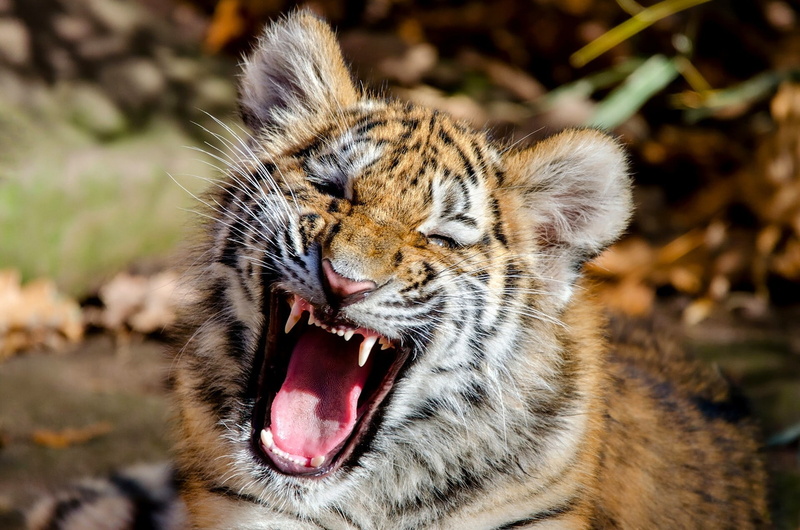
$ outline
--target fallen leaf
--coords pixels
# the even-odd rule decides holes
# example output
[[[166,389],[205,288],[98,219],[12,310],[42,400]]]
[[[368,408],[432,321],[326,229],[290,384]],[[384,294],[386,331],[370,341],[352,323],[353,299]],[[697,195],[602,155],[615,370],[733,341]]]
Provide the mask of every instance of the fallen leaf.
[[[112,423],[104,422],[100,422],[81,428],[67,428],[59,430],[49,430],[43,429],[37,430],[32,433],[32,439],[35,444],[45,447],[56,449],[62,449],[74,445],[83,444],[93,439],[110,433],[113,429]]]
[[[711,313],[714,307],[714,301],[709,298],[701,298],[692,302],[689,306],[684,309],[682,319],[686,326],[694,326],[707,318]]]
[[[84,330],[82,316],[79,305],[74,301],[60,294],[53,281],[46,279],[35,280],[23,286],[19,272],[12,270],[0,271],[0,360],[21,351],[43,346],[58,350],[63,348],[66,344],[76,342],[82,338]]]

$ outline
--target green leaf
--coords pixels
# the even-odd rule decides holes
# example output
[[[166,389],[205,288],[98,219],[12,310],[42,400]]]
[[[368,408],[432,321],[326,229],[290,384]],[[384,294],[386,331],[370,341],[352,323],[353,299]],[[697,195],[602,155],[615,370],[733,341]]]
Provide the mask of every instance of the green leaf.
[[[675,60],[661,55],[654,55],[641,64],[625,81],[622,85],[615,89],[602,101],[598,104],[595,114],[586,125],[590,126],[610,129],[619,125],[636,113],[652,96],[662,90],[679,75]]]

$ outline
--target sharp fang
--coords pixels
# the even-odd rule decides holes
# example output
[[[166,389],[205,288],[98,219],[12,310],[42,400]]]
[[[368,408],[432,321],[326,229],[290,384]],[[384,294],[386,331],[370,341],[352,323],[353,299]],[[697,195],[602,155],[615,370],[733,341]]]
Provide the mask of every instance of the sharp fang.
[[[313,311],[311,311],[310,310],[309,315],[308,323],[314,325],[319,326],[319,325],[318,321],[314,318]]]
[[[260,436],[261,443],[263,444],[266,449],[271,449],[274,444],[273,437],[271,430],[266,429],[262,429]]]
[[[354,334],[354,330],[348,330],[344,332],[343,338],[347,341],[349,341],[352,337]]]
[[[360,345],[359,353],[359,357],[358,361],[359,367],[363,367],[366,363],[369,357],[371,350],[375,343],[378,339],[378,336],[372,335],[373,336],[364,337]]]
[[[313,467],[320,467],[325,461],[325,456],[316,456],[310,460],[310,465]]]
[[[290,314],[285,325],[285,333],[288,334],[293,328],[301,318],[303,310],[300,298],[295,296],[292,306]]]

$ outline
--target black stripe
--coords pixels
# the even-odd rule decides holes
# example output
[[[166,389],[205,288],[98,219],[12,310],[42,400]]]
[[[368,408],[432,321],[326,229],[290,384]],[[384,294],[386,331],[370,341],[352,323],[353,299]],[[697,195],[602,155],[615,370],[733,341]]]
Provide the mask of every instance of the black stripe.
[[[226,329],[225,332],[228,348],[225,354],[235,358],[240,358],[247,350],[246,346],[249,344],[249,330],[243,322],[237,319],[233,319],[225,324]]]
[[[302,250],[306,252],[318,228],[321,218],[318,214],[312,213],[301,215],[298,221],[298,228]]]
[[[263,506],[263,505],[256,497],[246,494],[237,492],[227,487],[223,486],[217,486],[209,489],[210,493],[246,502]]]
[[[131,501],[133,505],[133,520],[130,528],[137,530],[151,530],[158,527],[159,514],[167,508],[168,503],[152,497],[149,491],[136,481],[130,478],[118,475],[115,475],[110,478],[111,483]]]
[[[277,166],[274,164],[269,162],[265,162],[260,160],[258,169],[250,173],[251,178],[256,182],[260,182],[265,181],[274,180],[273,175],[278,172]]]
[[[468,226],[475,228],[477,227],[477,222],[474,217],[461,213],[446,217],[449,220],[456,221]]]
[[[495,529],[498,530],[509,530],[519,528],[523,528],[531,524],[559,517],[573,510],[575,506],[574,500],[571,500],[566,503],[537,513],[529,517],[505,524]]]
[[[463,208],[460,208],[460,210],[467,210],[471,209],[470,188],[464,181],[462,177],[460,175],[455,179],[460,188],[463,196],[462,198],[463,202]]]
[[[360,136],[365,134],[370,131],[376,127],[385,125],[387,121],[383,119],[378,119],[364,118],[363,121],[358,123],[355,129],[353,129],[353,133]]]
[[[708,421],[721,420],[728,423],[735,424],[750,416],[749,406],[745,397],[735,389],[732,389],[726,400],[716,401],[703,396],[694,396],[690,400],[704,417]]]
[[[228,231],[222,252],[219,258],[219,262],[231,268],[237,268],[238,262],[238,251],[241,245],[241,240],[240,238],[244,230],[244,223],[241,218],[237,218]]]
[[[232,397],[228,390],[228,386],[221,384],[216,380],[210,380],[204,379],[199,387],[194,389],[194,394],[197,399],[209,406],[213,414],[218,418],[223,418],[228,416],[232,409],[230,402]],[[193,369],[200,374],[205,367],[205,362],[204,365],[196,367]]]
[[[70,514],[76,511],[86,504],[91,504],[100,496],[96,491],[82,489],[77,492],[81,496],[77,498],[71,498],[58,502],[55,507],[51,518],[45,530],[58,530],[62,527],[62,523],[66,522]]]

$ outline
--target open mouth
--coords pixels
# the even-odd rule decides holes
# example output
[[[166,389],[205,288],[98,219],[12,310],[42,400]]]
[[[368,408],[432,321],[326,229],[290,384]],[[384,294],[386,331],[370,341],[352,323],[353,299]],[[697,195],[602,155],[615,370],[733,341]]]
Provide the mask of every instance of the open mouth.
[[[258,400],[254,418],[254,444],[257,450],[274,469],[289,475],[324,476],[339,468],[349,458],[368,432],[379,406],[391,389],[408,353],[396,343],[374,331],[353,324],[340,318],[324,318],[323,313],[299,296],[273,291],[271,296],[263,367],[259,377]]]

